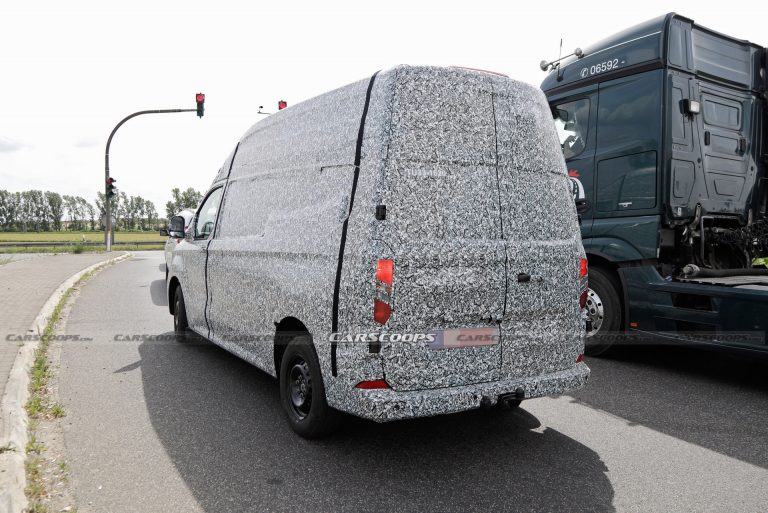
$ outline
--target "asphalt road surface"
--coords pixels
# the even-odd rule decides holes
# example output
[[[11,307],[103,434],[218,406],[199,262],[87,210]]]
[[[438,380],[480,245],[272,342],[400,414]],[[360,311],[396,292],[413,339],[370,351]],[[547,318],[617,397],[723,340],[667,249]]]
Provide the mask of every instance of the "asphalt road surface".
[[[166,307],[162,252],[145,252],[100,273],[84,287],[66,323],[65,332],[94,340],[65,342],[61,355],[59,393],[65,407],[64,432],[78,512],[188,512],[291,511],[380,512],[384,511],[659,512],[768,512],[768,365],[711,352],[673,348],[643,348],[609,359],[588,359],[593,375],[587,389],[571,396],[530,400],[515,412],[476,412],[380,425],[349,417],[340,432],[328,439],[309,442],[294,435],[284,421],[275,380],[206,341],[184,345],[171,340],[116,341],[114,336],[171,335],[172,321]]]

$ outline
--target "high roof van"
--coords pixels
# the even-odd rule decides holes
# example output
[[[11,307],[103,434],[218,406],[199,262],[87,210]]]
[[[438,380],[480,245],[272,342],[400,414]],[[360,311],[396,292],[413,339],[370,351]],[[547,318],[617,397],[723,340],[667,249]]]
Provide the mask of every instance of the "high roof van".
[[[516,407],[523,399],[563,393],[583,387],[590,373],[583,360],[587,268],[575,207],[551,111],[541,90],[499,75],[467,69],[399,66],[272,114],[249,129],[225,161],[198,210],[184,241],[174,247],[166,289],[176,332],[189,329],[278,378],[282,403],[292,428],[304,437],[317,437],[331,429],[338,410],[376,421],[438,415],[502,403]]]

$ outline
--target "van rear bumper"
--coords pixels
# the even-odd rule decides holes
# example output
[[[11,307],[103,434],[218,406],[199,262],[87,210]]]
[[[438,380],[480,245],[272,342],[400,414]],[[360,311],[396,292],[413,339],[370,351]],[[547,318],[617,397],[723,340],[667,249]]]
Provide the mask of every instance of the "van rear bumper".
[[[588,380],[591,371],[584,362],[576,364],[573,368],[545,375],[525,378],[517,378],[457,387],[399,392],[390,389],[380,390],[369,390],[351,389],[349,397],[340,404],[334,406],[356,416],[380,422],[453,413],[478,408],[482,405],[495,405],[500,395],[513,393],[519,389],[523,390],[525,399],[561,394],[583,388]]]

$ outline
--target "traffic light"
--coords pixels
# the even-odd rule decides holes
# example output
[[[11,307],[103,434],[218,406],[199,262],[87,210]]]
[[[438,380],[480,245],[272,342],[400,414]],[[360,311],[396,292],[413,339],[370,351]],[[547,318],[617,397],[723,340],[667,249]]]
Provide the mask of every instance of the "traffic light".
[[[197,93],[196,96],[197,112],[197,116],[201,118],[203,117],[204,113],[204,107],[205,95],[202,93]]]
[[[286,108],[287,106],[287,102],[284,100],[279,100],[278,103],[278,110],[282,110]]]
[[[107,198],[111,198],[115,196],[116,194],[116,188],[114,184],[116,181],[114,178],[110,177],[106,179],[106,194]]]

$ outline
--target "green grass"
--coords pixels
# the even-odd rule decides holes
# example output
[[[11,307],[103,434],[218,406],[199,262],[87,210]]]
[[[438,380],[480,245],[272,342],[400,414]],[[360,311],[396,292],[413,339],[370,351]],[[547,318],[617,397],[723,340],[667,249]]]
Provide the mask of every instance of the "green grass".
[[[37,440],[33,432],[29,438],[27,442],[26,449],[26,453],[33,453],[38,454],[42,453],[43,449],[43,444],[37,441]]]
[[[82,241],[84,235],[85,241],[92,242],[103,242],[105,234],[101,231],[63,231],[57,232],[0,232],[0,242],[77,242]],[[116,242],[149,241],[165,241],[168,237],[161,236],[158,231],[136,232],[132,232],[116,231],[114,235]]]
[[[53,417],[58,418],[62,417],[65,415],[65,411],[63,405],[60,404],[62,403],[54,403],[50,408],[50,413]]]
[[[1,266],[8,263],[12,261],[12,258],[6,257],[0,257],[0,266]]]
[[[40,395],[35,395],[31,397],[25,406],[27,412],[30,417],[35,418],[41,414],[45,409],[45,405],[43,404],[43,400]]]
[[[74,245],[72,246],[46,246],[24,247],[4,247],[0,246],[0,254],[31,253],[81,253],[104,252],[104,246],[90,246]],[[113,246],[113,251],[134,251],[157,250],[162,250],[165,246],[157,244],[148,245],[136,244],[129,244],[125,245]]]

